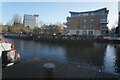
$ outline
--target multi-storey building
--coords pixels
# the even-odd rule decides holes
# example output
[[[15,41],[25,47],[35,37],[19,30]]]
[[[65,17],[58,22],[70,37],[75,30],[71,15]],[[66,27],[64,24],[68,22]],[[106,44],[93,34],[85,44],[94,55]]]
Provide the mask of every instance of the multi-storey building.
[[[38,27],[38,15],[33,15],[25,14],[24,16],[24,20],[23,21],[24,27],[30,27],[32,29],[36,27]]]
[[[108,14],[109,11],[105,8],[104,8],[97,10],[93,11],[81,12],[68,12],[72,15],[69,17],[67,17],[67,26],[68,34],[71,35],[107,35],[108,31],[108,27],[107,26],[108,22],[107,18]]]

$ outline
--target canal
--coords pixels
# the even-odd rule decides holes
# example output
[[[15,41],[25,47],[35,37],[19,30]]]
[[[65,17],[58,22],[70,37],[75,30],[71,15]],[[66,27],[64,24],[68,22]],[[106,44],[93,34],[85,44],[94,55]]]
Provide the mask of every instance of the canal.
[[[81,65],[97,69],[100,71],[106,71],[104,72],[115,73],[116,74],[120,73],[120,50],[116,46],[118,45],[112,44],[99,43],[95,43],[92,45],[88,46],[68,44],[58,44],[39,42],[23,40],[7,38],[5,38],[5,41],[13,41],[15,45],[15,49],[20,52],[21,56],[21,61],[24,61],[29,60],[33,58],[42,58],[46,59],[59,61],[64,63],[81,64]]]

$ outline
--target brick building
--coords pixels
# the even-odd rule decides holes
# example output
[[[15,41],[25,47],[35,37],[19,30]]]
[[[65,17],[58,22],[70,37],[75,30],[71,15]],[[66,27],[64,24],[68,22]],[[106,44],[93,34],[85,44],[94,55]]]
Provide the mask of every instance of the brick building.
[[[108,33],[108,28],[107,26],[108,22],[107,18],[109,10],[108,12],[107,8],[103,8],[98,10],[93,11],[79,12],[70,12],[72,11],[68,12],[72,15],[69,17],[67,17],[67,26],[68,34],[71,35],[107,35]]]

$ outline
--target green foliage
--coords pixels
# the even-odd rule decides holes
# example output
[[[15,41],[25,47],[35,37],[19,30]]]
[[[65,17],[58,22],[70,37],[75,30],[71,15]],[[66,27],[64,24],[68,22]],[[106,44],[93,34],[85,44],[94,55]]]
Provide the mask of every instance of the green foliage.
[[[34,33],[39,33],[39,28],[37,27],[36,26],[33,30]]]
[[[22,33],[20,32],[25,33],[27,34],[31,32],[32,34],[33,30],[28,27],[18,26],[10,26],[9,28],[8,26],[8,31],[12,33]]]
[[[2,26],[2,32],[4,33],[8,32],[8,26]]]
[[[23,27],[23,29],[22,29],[24,33],[28,33],[27,34],[31,32],[32,34],[33,30],[28,27]]]
[[[2,32],[18,33],[22,33],[20,32],[28,34],[29,33],[36,33],[47,34],[51,34],[51,35],[59,33],[62,34],[64,33],[64,25],[62,23],[58,22],[54,24],[47,25],[45,24],[41,21],[40,24],[41,27],[40,28],[36,27],[33,29],[28,28],[30,27],[24,27],[22,23],[21,24],[21,19],[19,15],[17,14],[18,15],[14,15],[10,25],[9,26],[5,26],[2,28]]]
[[[58,23],[54,24],[46,25],[45,24],[41,26],[40,31],[41,33],[54,34],[61,33],[62,35],[64,31],[64,27],[62,23]]]

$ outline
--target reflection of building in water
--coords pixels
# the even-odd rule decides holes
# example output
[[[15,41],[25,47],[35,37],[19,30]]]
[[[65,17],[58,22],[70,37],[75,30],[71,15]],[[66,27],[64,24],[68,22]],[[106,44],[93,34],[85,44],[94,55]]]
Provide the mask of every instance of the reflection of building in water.
[[[116,51],[116,72],[119,73],[120,73],[120,46],[117,46]]]
[[[66,53],[68,54],[66,54],[68,57],[69,61],[71,61],[85,64],[86,66],[86,64],[94,66],[96,66],[96,67],[101,69],[102,65],[103,67],[104,59],[104,51],[105,45],[99,44],[94,45],[96,46],[78,46],[74,45],[76,46],[70,45],[72,46],[68,45],[70,46],[66,46]]]
[[[117,71],[116,69],[117,73],[120,73],[120,46],[117,47],[116,60],[116,65],[117,69],[116,67]],[[118,7],[118,17],[119,15],[118,23],[119,35],[120,37],[120,2],[119,0]]]
[[[114,45],[110,45],[108,44],[105,52],[104,61],[104,65],[105,69],[104,67],[105,71],[114,73],[115,71],[115,58],[116,60],[115,54],[116,54],[115,50]]]
[[[118,45],[116,49],[117,50],[116,55],[116,68],[117,66],[116,71],[118,73],[120,73],[120,45]],[[119,33],[118,31],[120,37],[120,0],[118,3],[118,17],[119,15],[118,20],[118,29]]]

